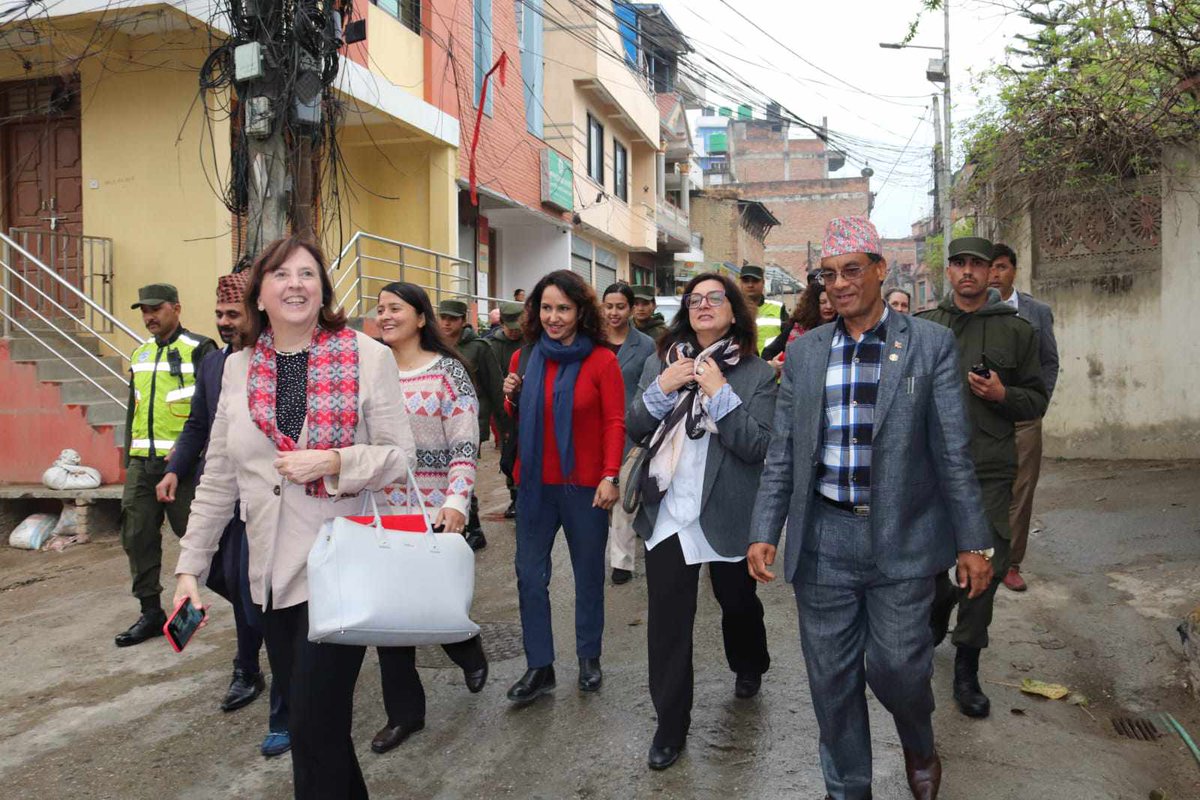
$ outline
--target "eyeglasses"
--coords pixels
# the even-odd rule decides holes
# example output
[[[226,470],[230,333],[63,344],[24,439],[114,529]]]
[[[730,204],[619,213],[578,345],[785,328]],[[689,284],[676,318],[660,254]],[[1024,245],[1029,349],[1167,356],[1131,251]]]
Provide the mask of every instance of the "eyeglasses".
[[[716,308],[722,306],[726,301],[726,292],[717,290],[706,293],[708,294],[693,293],[689,293],[683,296],[683,302],[684,306],[690,309],[699,308],[706,299],[710,307]]]
[[[816,273],[818,282],[825,287],[836,283],[839,276],[850,282],[856,282],[862,278],[866,271],[866,268],[860,265],[851,265],[844,268],[839,272],[835,270],[829,269],[822,270]]]

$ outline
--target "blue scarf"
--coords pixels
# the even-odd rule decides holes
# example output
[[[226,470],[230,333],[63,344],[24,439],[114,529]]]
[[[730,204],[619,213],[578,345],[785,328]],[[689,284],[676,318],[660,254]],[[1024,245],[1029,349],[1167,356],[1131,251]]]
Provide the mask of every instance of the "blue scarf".
[[[564,345],[543,333],[530,352],[519,400],[518,451],[521,464],[519,501],[540,505],[542,482],[542,456],[545,426],[545,376],[547,359],[559,365],[554,381],[552,400],[553,421],[563,478],[569,477],[574,469],[573,428],[573,404],[575,385],[583,362],[594,350],[594,341],[580,333],[570,345]]]

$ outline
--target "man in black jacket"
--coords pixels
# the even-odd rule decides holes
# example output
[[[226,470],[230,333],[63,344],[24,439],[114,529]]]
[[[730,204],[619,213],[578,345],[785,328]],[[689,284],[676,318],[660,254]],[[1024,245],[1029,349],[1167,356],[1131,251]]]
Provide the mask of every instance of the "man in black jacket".
[[[178,487],[180,474],[195,474],[199,480],[212,426],[217,412],[226,357],[246,344],[240,340],[247,333],[248,319],[243,302],[249,274],[244,271],[219,277],[217,288],[216,325],[224,347],[208,354],[200,364],[190,413],[167,465],[166,474],[155,489],[161,503],[173,500]],[[248,572],[248,548],[244,524],[237,510],[226,528],[212,563],[207,585],[230,602],[233,609],[237,641],[232,680],[220,706],[226,712],[240,709],[255,700],[266,686],[259,665],[259,654],[263,641],[260,611],[251,599]],[[280,755],[290,749],[286,700],[272,682],[269,732],[261,747],[264,756]]]

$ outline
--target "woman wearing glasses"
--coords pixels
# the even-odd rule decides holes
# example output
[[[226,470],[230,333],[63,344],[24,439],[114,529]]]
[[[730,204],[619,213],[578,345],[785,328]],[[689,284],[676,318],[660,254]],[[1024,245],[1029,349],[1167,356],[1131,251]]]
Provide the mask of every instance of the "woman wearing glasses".
[[[743,560],[749,544],[746,503],[755,496],[770,437],[776,394],[775,371],[756,355],[755,319],[737,286],[728,277],[707,272],[692,279],[685,288],[682,309],[658,344],[658,358],[648,360],[626,421],[631,437],[638,441],[652,433],[647,455],[649,467],[642,485],[643,502],[633,525],[646,544],[650,692],[659,722],[647,760],[651,769],[663,770],[675,763],[687,739],[693,695],[692,634],[701,564],[708,564],[713,591],[721,608],[726,661],[735,675],[735,696],[745,699],[756,695],[769,662],[762,606]]]

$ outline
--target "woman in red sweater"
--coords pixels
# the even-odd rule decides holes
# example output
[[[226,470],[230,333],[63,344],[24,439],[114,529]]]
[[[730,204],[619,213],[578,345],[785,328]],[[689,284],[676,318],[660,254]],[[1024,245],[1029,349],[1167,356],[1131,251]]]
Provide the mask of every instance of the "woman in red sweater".
[[[604,572],[609,511],[619,498],[617,485],[625,436],[623,379],[616,356],[604,345],[599,306],[594,291],[575,273],[563,269],[544,276],[533,289],[526,303],[525,346],[513,356],[504,386],[507,411],[518,420],[518,446],[515,476],[518,486],[516,567],[527,672],[508,692],[509,701],[525,705],[556,686],[549,592],[552,547],[558,528],[565,530],[575,580],[576,650],[579,661],[578,685],[582,691],[598,691],[602,680],[600,661],[604,616]]]

